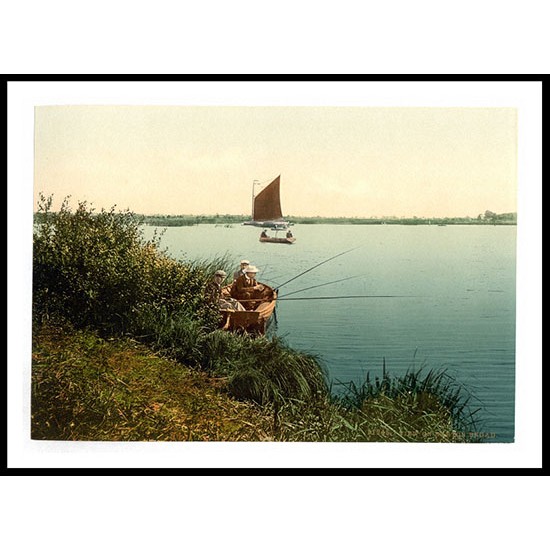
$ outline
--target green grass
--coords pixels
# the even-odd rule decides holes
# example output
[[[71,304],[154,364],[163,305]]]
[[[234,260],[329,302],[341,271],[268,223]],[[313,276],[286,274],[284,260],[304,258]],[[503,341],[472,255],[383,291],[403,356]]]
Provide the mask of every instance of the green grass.
[[[221,380],[193,370],[180,363],[161,357],[131,339],[106,340],[89,331],[74,331],[67,327],[44,326],[35,332],[33,347],[31,421],[31,435],[33,439],[107,441],[251,441],[268,439],[264,427],[270,428],[272,419],[251,403],[239,402],[220,390]]]
[[[315,359],[264,339],[243,338],[218,331],[210,334],[210,345],[201,352],[215,362],[206,371],[163,356],[133,339],[123,338],[106,339],[89,330],[75,330],[67,325],[58,326],[46,324],[36,328],[33,337],[32,395],[31,435],[34,439],[61,440],[150,441],[313,441],[324,442],[396,441],[455,442],[469,441],[467,433],[457,430],[453,414],[433,392],[442,389],[417,376],[417,391],[406,390],[404,384],[386,375],[387,384],[401,391],[394,393],[360,388],[338,397],[330,394],[324,377],[316,367]],[[281,369],[275,369],[276,361],[287,360]],[[256,365],[262,355],[272,359]]]

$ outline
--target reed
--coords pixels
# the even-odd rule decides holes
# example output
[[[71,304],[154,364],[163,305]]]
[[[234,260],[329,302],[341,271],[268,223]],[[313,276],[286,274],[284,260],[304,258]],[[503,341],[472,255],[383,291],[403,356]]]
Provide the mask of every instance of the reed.
[[[320,366],[318,359],[311,355],[291,349],[276,337],[270,340],[264,338],[258,339],[248,337],[240,340],[244,343],[238,350],[230,364],[230,368],[222,369],[228,373],[228,390],[233,397],[249,399],[260,404],[275,402],[280,403],[283,398],[287,399],[314,400],[327,394],[327,379],[326,374]]]
[[[372,379],[369,372],[361,385],[351,382],[338,384],[345,390],[338,398],[345,408],[368,416],[371,420],[375,419],[382,428],[386,425],[399,426],[398,432],[402,433],[408,440],[418,438],[426,439],[426,435],[441,430],[446,430],[450,427],[458,434],[476,434],[477,417],[480,407],[472,408],[473,395],[464,385],[460,383],[444,369],[426,369],[425,364],[419,368],[412,367],[402,376],[390,376],[384,365],[382,376]],[[434,418],[440,423],[434,425]]]

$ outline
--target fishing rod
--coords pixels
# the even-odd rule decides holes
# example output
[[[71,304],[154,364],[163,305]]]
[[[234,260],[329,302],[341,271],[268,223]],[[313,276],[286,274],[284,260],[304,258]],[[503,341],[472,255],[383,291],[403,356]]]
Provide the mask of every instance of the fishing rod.
[[[370,298],[374,299],[379,298],[383,299],[390,298],[418,298],[421,296],[401,295],[347,295],[343,296],[324,296],[312,297],[276,298],[277,302],[286,300],[291,301],[295,301],[300,300],[304,301],[311,300],[324,300],[347,299],[355,299]],[[274,298],[258,298],[252,299],[240,299],[239,302],[258,302],[256,303],[270,302],[274,300]]]
[[[345,281],[363,276],[364,275],[355,275],[338,280],[321,284],[309,287],[294,291],[284,295],[284,297],[285,297],[298,293],[308,290],[336,283]]]
[[[288,280],[280,285],[274,290],[278,291],[283,286],[287,284],[301,276],[326,263],[338,257],[348,253],[359,248],[364,245],[361,245],[340,253],[334,256],[319,263]]]
[[[267,278],[263,277],[262,276],[262,280],[265,281],[266,281],[277,284],[277,282],[272,279]]]
[[[344,299],[371,298],[417,298],[420,296],[394,295],[349,295],[347,296],[330,296],[308,297],[301,297],[287,298],[283,297],[277,299],[277,301],[284,300],[321,300]]]
[[[267,273],[269,273],[274,270],[273,269],[270,263],[266,267],[261,270],[263,275],[262,274],[262,279],[263,281],[267,281],[275,284],[275,285],[279,284],[275,280],[271,278],[266,278],[264,275]]]

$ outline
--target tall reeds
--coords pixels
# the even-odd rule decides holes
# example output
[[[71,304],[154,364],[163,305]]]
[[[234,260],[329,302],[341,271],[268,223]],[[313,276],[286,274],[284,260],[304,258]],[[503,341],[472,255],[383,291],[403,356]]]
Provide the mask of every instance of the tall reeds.
[[[471,407],[473,396],[470,391],[461,384],[444,369],[426,369],[425,364],[419,368],[412,367],[402,376],[390,376],[384,365],[381,377],[376,376],[373,381],[369,372],[361,385],[351,382],[340,384],[345,390],[339,397],[340,402],[347,410],[358,411],[360,415],[365,415],[380,425],[380,429],[388,430],[393,429],[406,440],[419,440],[424,441],[437,437],[437,432],[445,433],[450,427],[456,434],[456,438],[460,439],[466,434],[473,434],[467,439],[472,441],[476,439],[476,431],[477,415],[480,409]]]

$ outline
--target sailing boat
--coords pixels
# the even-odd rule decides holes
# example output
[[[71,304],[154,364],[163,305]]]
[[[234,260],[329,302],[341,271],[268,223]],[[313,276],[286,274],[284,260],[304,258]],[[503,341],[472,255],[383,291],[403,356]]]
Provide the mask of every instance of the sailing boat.
[[[252,193],[252,220],[243,222],[243,225],[250,225],[258,227],[275,229],[276,231],[286,229],[290,226],[289,222],[284,219],[282,212],[280,200],[280,174],[255,196],[255,186],[261,184],[254,179]],[[260,238],[260,242],[267,242],[291,244],[296,240],[293,236],[288,236],[284,238],[268,237],[264,231]]]
[[[255,196],[255,185],[262,185],[254,179],[252,193],[252,220],[244,222],[244,225],[251,225],[261,227],[277,229],[284,229],[288,227],[289,223],[284,219],[281,208],[280,197],[280,174],[270,183]]]

